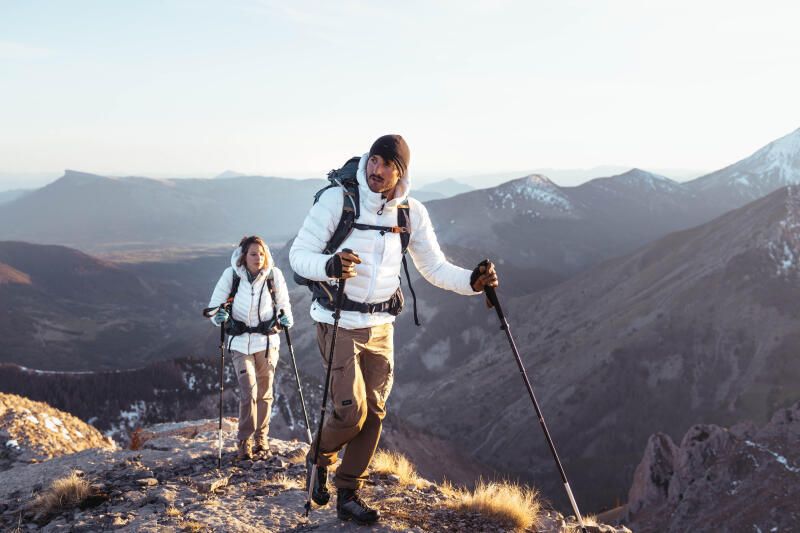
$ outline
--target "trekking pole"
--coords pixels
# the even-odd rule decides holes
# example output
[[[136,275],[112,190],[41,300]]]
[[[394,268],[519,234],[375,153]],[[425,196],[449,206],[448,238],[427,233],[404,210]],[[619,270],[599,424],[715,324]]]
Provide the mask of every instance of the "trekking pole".
[[[224,324],[220,324],[220,344],[221,354],[220,377],[220,388],[219,415],[218,438],[218,469],[221,470],[222,442],[222,428],[223,406],[224,376],[224,362],[225,340],[225,329]],[[207,308],[203,310],[203,315],[207,317],[212,317],[217,314],[220,310],[228,310],[231,302],[227,301],[217,307]]]
[[[312,494],[316,478],[319,449],[326,410],[327,398],[329,387],[333,356],[340,315],[343,301],[343,296],[346,279],[339,279],[333,318],[334,321],[326,373],[326,378],[324,387],[320,419],[316,436],[316,447],[314,451],[313,466],[310,478],[307,497],[307,501],[305,505],[306,517],[309,515],[311,508]],[[343,252],[353,253],[351,249],[342,249]]]
[[[505,331],[513,353],[533,404],[550,449],[560,474],[566,491],[582,531],[586,533],[585,527],[575,499],[572,492],[562,465],[559,459],[536,398],[522,361],[510,331],[508,323],[501,307],[494,287],[486,286],[484,290],[489,301],[494,306],[501,323],[501,328]]]
[[[308,442],[312,445],[312,438],[309,421],[306,409],[297,366],[290,335],[288,328],[284,328],[284,331],[296,379],[298,392],[301,402],[302,409],[306,426]],[[279,317],[286,315],[282,308],[279,313]]]

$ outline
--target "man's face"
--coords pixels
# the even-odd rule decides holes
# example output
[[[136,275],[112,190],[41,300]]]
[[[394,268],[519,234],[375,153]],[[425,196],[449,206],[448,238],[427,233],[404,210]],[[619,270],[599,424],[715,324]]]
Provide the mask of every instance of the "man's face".
[[[384,160],[381,155],[371,155],[368,160],[366,168],[367,183],[372,192],[386,194],[393,191],[400,177],[399,173],[393,162]]]

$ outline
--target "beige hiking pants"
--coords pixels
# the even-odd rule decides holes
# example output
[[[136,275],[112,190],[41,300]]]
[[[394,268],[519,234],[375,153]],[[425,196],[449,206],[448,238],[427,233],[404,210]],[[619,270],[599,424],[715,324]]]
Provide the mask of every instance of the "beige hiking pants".
[[[240,394],[240,403],[237,440],[246,440],[253,436],[258,440],[266,442],[273,399],[273,383],[275,370],[279,355],[277,347],[273,347],[266,351],[261,351],[249,355],[236,351],[232,351],[234,368],[238,379]]]
[[[328,466],[334,463],[338,452],[346,446],[342,460],[335,475],[334,483],[337,488],[359,489],[366,478],[365,474],[379,441],[385,410],[385,403],[393,384],[393,323],[373,327],[350,330],[338,328],[331,371],[330,396],[332,409],[327,412],[321,440],[318,462],[319,466]],[[333,325],[317,323],[318,345],[326,368],[329,352]]]

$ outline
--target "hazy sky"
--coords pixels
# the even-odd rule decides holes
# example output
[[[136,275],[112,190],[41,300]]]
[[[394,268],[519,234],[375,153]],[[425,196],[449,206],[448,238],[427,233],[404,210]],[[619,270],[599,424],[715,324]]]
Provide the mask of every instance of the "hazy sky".
[[[761,146],[800,127],[800,1],[511,1],[405,2],[228,0],[224,1],[65,1],[7,0],[0,3],[0,173],[59,172],[65,168],[108,174],[173,175],[211,175],[227,169],[268,175],[315,176],[366,150],[378,134],[400,132],[411,145],[411,172],[421,175],[465,175],[544,167],[583,168],[606,164],[714,170],[747,156]]]

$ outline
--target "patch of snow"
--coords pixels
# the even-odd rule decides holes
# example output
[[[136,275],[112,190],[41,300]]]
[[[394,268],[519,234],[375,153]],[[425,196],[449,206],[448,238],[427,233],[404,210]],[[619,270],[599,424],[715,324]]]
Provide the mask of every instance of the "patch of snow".
[[[22,419],[24,420],[32,423],[36,425],[38,425],[39,424],[39,420],[34,416],[32,414],[28,414]]]
[[[573,208],[571,203],[558,187],[543,176],[533,175],[509,182],[498,187],[489,195],[495,209],[516,208],[518,200],[541,203],[563,212],[571,212]]]
[[[189,390],[194,390],[196,385],[196,378],[194,374],[189,374],[191,373],[184,372],[183,375],[184,381],[187,385]]]
[[[47,417],[44,422],[46,428],[53,432],[57,433],[61,432],[57,426],[53,421],[53,420],[48,417]]]
[[[760,450],[767,453],[771,454],[775,457],[777,462],[781,464],[788,470],[795,473],[800,472],[800,467],[796,467],[790,466],[788,461],[786,458],[779,454],[770,450],[765,446],[754,442],[749,440],[744,441],[748,446],[755,447]]]
[[[787,213],[784,219],[780,220],[778,242],[769,241],[766,247],[770,257],[776,265],[776,276],[786,275],[792,270],[800,270],[800,187],[793,186],[788,188],[786,206]]]
[[[80,431],[76,430],[73,429],[73,433],[79,438],[84,438],[84,433],[83,435]]]
[[[10,448],[19,449],[20,447],[18,441],[15,439],[9,439],[5,444],[5,446]]]
[[[141,400],[130,405],[130,410],[124,410],[120,411],[120,418],[126,421],[127,425],[132,427],[143,415],[146,411],[146,406],[145,401]]]

